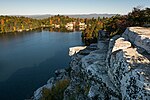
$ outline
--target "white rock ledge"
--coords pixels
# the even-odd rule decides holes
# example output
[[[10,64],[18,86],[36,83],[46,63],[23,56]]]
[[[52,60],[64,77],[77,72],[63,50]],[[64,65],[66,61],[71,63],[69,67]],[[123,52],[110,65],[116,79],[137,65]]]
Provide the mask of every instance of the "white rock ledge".
[[[77,53],[81,50],[85,49],[87,47],[85,46],[75,46],[77,47],[73,47],[69,48],[69,56],[71,56]]]
[[[122,36],[127,40],[129,40],[132,44],[142,48],[145,49],[149,54],[150,52],[150,28],[136,27],[128,27],[125,32],[124,32]]]

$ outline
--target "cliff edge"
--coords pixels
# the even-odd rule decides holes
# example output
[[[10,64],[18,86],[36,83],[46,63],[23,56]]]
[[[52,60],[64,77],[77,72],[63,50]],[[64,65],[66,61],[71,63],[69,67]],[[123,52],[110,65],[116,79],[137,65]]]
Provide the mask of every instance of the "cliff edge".
[[[150,28],[136,27],[128,27],[124,33],[120,37],[120,35],[115,36],[109,40],[99,40],[97,44],[93,44],[87,47],[83,47],[78,48],[76,47],[78,53],[72,48],[70,49],[73,54],[71,63],[69,68],[56,71],[56,78],[51,78],[47,83],[47,84],[40,88],[35,91],[33,99],[36,100],[41,100],[46,97],[49,100],[53,99],[74,100],[138,100],[148,100],[150,97]],[[57,86],[64,87],[61,92],[58,89],[57,93],[64,93],[61,97],[57,96],[52,92]],[[45,93],[44,89],[49,90],[48,95],[43,94]],[[59,82],[62,85],[58,85]],[[80,48],[83,49],[79,51]]]

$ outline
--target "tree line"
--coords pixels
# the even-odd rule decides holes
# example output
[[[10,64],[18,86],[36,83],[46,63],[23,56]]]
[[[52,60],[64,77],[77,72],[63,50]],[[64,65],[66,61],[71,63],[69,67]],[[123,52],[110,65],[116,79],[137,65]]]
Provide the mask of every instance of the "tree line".
[[[25,17],[9,16],[0,16],[0,33],[16,32],[27,31],[39,28],[48,27],[55,27],[53,26],[58,25],[62,28],[64,28],[67,23],[72,22],[76,22],[75,26],[73,27],[78,27],[79,23],[80,22],[84,22],[84,19],[80,18],[71,18],[67,16],[60,15],[56,15],[48,18],[42,19],[36,19]]]
[[[124,32],[126,28],[126,27],[137,26],[150,26],[150,8],[141,9],[138,7],[134,7],[136,8],[132,8],[134,9],[126,15],[118,15],[120,14],[110,17],[111,18],[105,17],[96,19],[92,19],[92,23],[89,23],[92,25],[88,25],[88,26],[82,33],[82,38],[84,41],[93,42],[97,42],[98,36],[98,31],[101,30],[105,30],[109,36],[114,36],[116,34],[120,34]]]
[[[0,33],[4,33],[13,32],[22,31],[26,30],[26,31],[38,28],[41,26],[40,20],[30,18],[24,17],[10,16],[0,16]]]

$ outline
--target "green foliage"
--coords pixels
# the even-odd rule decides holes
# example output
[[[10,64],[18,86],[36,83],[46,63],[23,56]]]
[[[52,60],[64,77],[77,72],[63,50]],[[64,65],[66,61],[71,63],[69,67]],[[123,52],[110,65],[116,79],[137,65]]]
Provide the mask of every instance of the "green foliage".
[[[143,26],[143,24],[145,24],[150,23],[150,8],[140,9],[138,6],[137,8],[133,8],[133,11],[128,14],[128,21],[130,21],[133,26]]]
[[[129,15],[119,15],[113,16],[109,18],[105,17],[101,18],[100,17],[97,19],[92,18],[89,22],[86,23],[90,24],[88,23],[92,24],[86,28],[87,29],[82,32],[82,39],[86,42],[84,43],[88,42],[90,42],[92,43],[96,41],[92,41],[95,40],[97,40],[98,36],[98,30],[99,30],[103,29],[109,33],[109,36],[114,36],[114,35],[123,33],[126,28],[126,27],[135,26],[144,26],[146,24],[150,24],[150,8],[141,9],[137,7],[138,8],[133,8],[133,11],[129,13],[127,14]],[[87,43],[89,44],[91,44],[89,43]]]
[[[41,100],[63,100],[63,95],[65,90],[68,86],[70,82],[70,80],[64,79],[65,80],[61,80],[57,82],[55,86],[52,87],[52,89],[43,88],[42,92],[42,96]]]
[[[87,23],[87,27],[82,33],[82,38],[86,45],[89,45],[91,43],[96,43],[98,38],[98,31],[103,28],[103,24],[101,18],[100,20],[100,16],[98,19],[93,19],[95,18],[89,19],[88,20],[86,23]]]

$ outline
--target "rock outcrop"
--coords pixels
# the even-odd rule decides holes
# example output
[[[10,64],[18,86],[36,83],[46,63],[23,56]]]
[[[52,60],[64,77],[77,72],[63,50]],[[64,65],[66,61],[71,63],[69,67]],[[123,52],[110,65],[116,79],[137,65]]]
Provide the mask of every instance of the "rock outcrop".
[[[69,56],[72,56],[82,50],[86,48],[86,46],[76,46],[78,47],[73,47],[69,48]]]
[[[139,99],[141,100],[150,98],[150,70],[150,61],[145,57],[137,52],[136,50],[137,49],[132,47],[130,42],[126,41],[124,38],[120,38],[116,40],[113,49],[112,47],[112,52],[110,57],[109,60],[108,71],[108,75],[110,79],[121,94],[122,95],[122,99],[128,100],[131,99],[135,100]]]
[[[149,53],[150,53],[150,29],[149,28],[137,27],[131,27],[127,28],[123,35],[123,37],[127,40],[128,40],[134,45],[144,49],[145,50]]]
[[[110,39],[111,40],[106,39],[105,41],[98,41],[98,45],[94,44],[85,48],[85,49],[79,51],[79,50],[75,48],[70,48],[73,53],[72,60],[70,64],[69,70],[65,70],[57,71],[56,72],[57,77],[49,80],[47,84],[37,90],[34,94],[34,100],[40,100],[42,89],[44,87],[51,89],[52,86],[56,84],[56,81],[64,79],[69,79],[70,83],[64,92],[63,100],[146,100],[150,99],[150,28],[134,27],[129,27],[121,36],[117,35]]]

